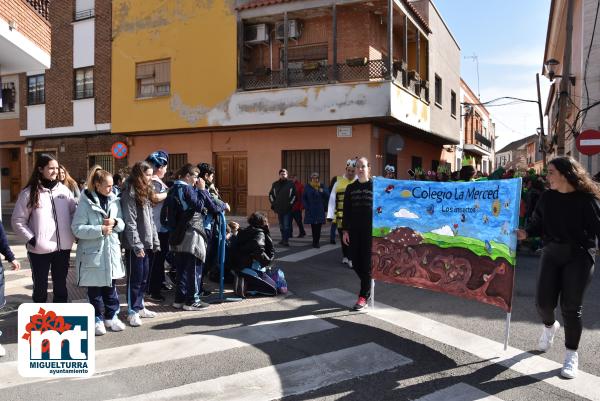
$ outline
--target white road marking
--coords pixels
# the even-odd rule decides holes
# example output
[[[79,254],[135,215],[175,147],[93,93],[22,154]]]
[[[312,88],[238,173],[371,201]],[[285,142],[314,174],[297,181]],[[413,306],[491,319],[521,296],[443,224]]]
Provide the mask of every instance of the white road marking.
[[[473,401],[503,401],[499,398],[488,394],[472,386],[463,383],[459,383],[450,387],[443,389],[427,395],[414,401],[462,401],[466,400]]]
[[[100,350],[96,352],[96,373],[105,372],[197,356],[238,348],[246,346],[274,341],[337,328],[335,325],[312,315],[274,321],[262,322],[256,324],[211,332],[203,334],[194,334]],[[42,378],[38,379],[24,378],[20,376],[17,370],[17,362],[0,363],[0,389],[46,380]],[[160,350],[160,352],[148,352],[148,350]],[[128,326],[126,330],[135,330]]]
[[[331,244],[321,246],[320,248],[313,248],[282,257],[277,259],[278,261],[287,262],[297,262],[329,251],[338,248],[338,246]]]
[[[411,363],[410,359],[374,343],[360,345],[281,364],[185,385],[120,399],[116,401],[141,401],[177,399],[223,401],[227,400],[246,401],[260,401],[278,399],[292,395],[302,394],[343,381],[391,369]]]
[[[508,351],[503,351],[503,344],[492,340],[433,320],[417,314],[405,311],[377,302],[374,308],[367,312],[371,316],[383,320],[394,325],[477,356],[483,360],[489,360],[506,367],[521,374],[533,377],[546,383],[584,398],[595,401],[600,401],[600,378],[580,370],[577,378],[573,380],[566,380],[559,377],[559,371],[563,364],[561,364],[516,348],[508,347]],[[312,292],[316,295],[342,305],[350,307],[355,302],[356,296],[346,291],[336,288]]]

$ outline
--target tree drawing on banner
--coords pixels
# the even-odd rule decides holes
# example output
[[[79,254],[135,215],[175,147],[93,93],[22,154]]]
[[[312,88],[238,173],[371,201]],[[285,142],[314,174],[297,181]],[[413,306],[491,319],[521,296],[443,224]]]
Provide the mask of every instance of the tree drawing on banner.
[[[374,181],[372,271],[373,279],[432,290],[497,306],[507,312],[511,312],[516,256],[516,234],[521,186],[521,179],[467,182],[400,181],[376,177]]]

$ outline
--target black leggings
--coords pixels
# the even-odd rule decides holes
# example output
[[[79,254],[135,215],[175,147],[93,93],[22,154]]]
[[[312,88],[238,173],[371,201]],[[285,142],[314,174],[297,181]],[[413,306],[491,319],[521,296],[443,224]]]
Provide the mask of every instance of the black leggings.
[[[349,251],[353,265],[353,268],[360,280],[360,289],[359,296],[369,298],[371,286],[371,256],[372,234],[370,229],[359,230],[349,232],[350,245]]]
[[[322,224],[311,224],[312,237],[313,241],[312,240],[313,245],[318,245],[320,240],[321,232],[321,228]]]
[[[561,244],[549,242],[544,248],[541,259],[537,285],[536,306],[545,326],[550,326],[555,322],[554,311],[557,306],[559,297],[565,332],[565,345],[567,349],[577,350],[582,332],[582,307],[584,293],[593,275],[594,265],[586,249],[576,247],[570,244]]]
[[[343,256],[351,260],[351,255],[349,250],[349,246],[345,245],[342,239],[341,243],[341,245]],[[340,225],[338,228],[339,237],[341,240],[343,237],[343,231]]]

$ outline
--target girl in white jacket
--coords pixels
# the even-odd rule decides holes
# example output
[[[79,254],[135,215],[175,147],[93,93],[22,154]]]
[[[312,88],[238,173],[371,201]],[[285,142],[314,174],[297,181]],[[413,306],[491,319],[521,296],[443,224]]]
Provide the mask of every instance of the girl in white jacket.
[[[33,282],[33,302],[40,303],[45,303],[47,299],[48,279],[48,273],[51,272],[53,287],[53,303],[64,303],[68,301],[68,296],[66,282],[68,271],[70,253],[74,239],[71,229],[71,223],[76,204],[71,191],[57,180],[59,166],[57,160],[53,156],[46,154],[39,155],[28,183],[20,193],[14,209],[11,221],[13,230],[27,243],[28,256],[31,266]]]

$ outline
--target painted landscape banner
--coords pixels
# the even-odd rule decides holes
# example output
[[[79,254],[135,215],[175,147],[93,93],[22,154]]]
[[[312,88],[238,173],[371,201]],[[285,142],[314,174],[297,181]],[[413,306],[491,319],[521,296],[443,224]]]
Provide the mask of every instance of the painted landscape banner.
[[[497,306],[508,312],[511,312],[516,254],[516,238],[521,186],[521,178],[468,182],[401,181],[376,177],[374,181],[372,277],[377,280],[433,290]]]

